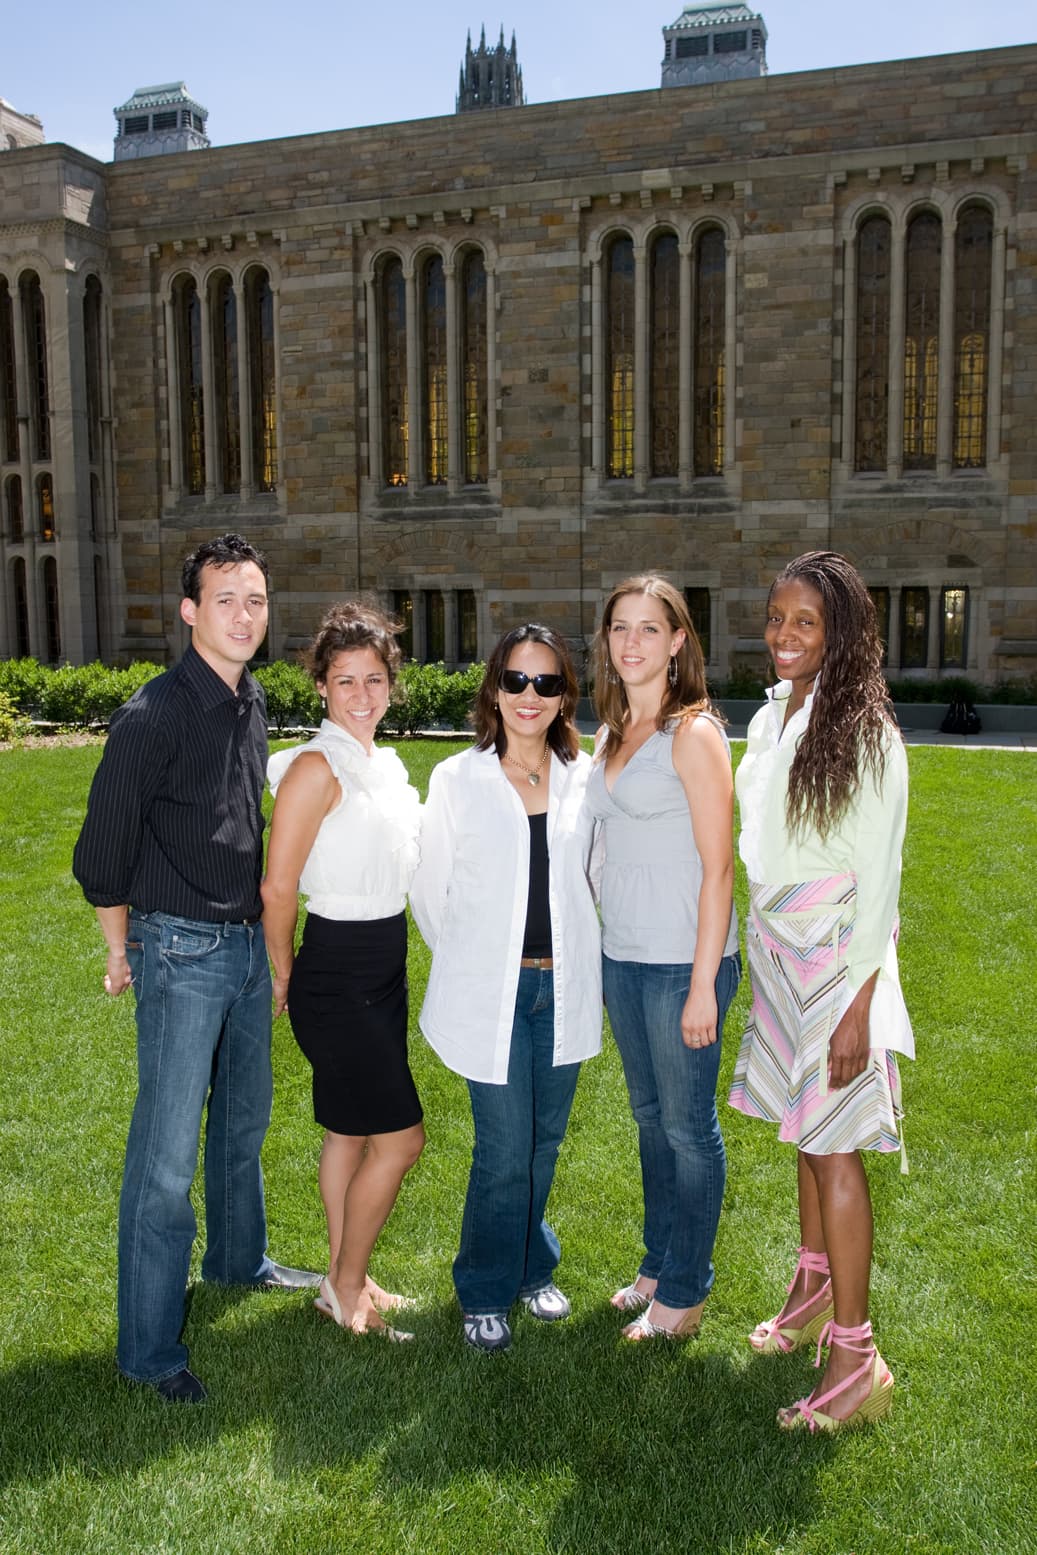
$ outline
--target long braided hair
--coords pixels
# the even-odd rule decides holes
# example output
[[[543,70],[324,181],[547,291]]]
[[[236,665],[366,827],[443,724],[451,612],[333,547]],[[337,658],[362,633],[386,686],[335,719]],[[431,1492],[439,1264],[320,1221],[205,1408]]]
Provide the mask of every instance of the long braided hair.
[[[825,637],[822,667],[815,686],[811,714],[790,769],[786,809],[788,829],[794,833],[812,824],[824,839],[842,820],[868,768],[879,784],[885,771],[885,746],[890,724],[896,727],[882,666],[882,648],[874,604],[859,573],[842,555],[828,551],[814,551],[794,559],[774,580],[767,600],[780,585],[796,582],[810,586],[821,597]]]

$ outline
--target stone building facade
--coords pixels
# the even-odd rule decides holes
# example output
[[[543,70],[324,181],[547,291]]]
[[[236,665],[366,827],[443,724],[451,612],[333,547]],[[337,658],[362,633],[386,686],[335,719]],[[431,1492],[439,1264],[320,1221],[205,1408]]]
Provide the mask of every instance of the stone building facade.
[[[891,674],[962,670],[987,683],[1037,670],[1037,47],[1025,47],[489,111],[103,165],[64,145],[38,145],[0,155],[0,654],[169,658],[180,648],[177,563],[197,540],[234,527],[269,551],[275,584],[268,652],[290,654],[332,598],[373,590],[408,619],[413,654],[458,662],[484,654],[503,627],[538,616],[583,642],[613,582],[634,569],[661,568],[688,591],[715,679],[760,656],[766,583],[789,557],[817,545],[841,549],[863,570],[884,618]]]

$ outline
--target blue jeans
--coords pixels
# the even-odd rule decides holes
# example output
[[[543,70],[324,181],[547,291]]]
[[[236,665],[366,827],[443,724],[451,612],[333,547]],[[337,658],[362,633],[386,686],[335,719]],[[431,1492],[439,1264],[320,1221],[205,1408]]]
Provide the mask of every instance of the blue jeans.
[[[118,1367],[130,1379],[155,1383],[187,1365],[188,1351],[180,1341],[196,1222],[190,1199],[203,1113],[207,1110],[204,1164],[207,1242],[202,1277],[223,1284],[259,1284],[269,1271],[260,1152],[271,1113],[271,985],[262,925],[201,923],[160,913],[130,913],[127,948],[136,999],[138,1090],[128,1136],[118,1229]]]
[[[507,1079],[504,1086],[468,1081],[475,1131],[473,1157],[464,1210],[460,1247],[453,1266],[454,1283],[462,1311],[473,1314],[506,1313],[518,1296],[528,1295],[550,1283],[561,1254],[557,1236],[543,1218],[578,1079],[579,1062],[554,1067],[554,996],[552,971],[522,967],[519,976]]]
[[[715,982],[718,1011],[718,1042],[692,1050],[681,1040],[680,1017],[690,986],[692,965],[659,965],[603,959],[603,984],[607,1011],[622,1061],[634,1117],[638,1127],[644,1199],[644,1257],[638,1273],[658,1280],[656,1298],[669,1307],[684,1308],[696,1305],[707,1297],[714,1280],[712,1257],[726,1177],[726,1156],[716,1108],[716,1090],[721,1050],[720,1035],[725,1015],[737,989],[741,968],[738,954],[722,959]]]

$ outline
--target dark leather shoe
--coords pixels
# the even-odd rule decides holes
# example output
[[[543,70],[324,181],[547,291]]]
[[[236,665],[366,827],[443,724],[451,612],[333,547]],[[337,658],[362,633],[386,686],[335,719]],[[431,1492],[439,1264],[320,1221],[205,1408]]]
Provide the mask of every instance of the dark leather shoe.
[[[187,1367],[178,1372],[149,1385],[165,1403],[175,1403],[196,1404],[204,1402],[208,1398],[207,1391],[202,1383]]]
[[[260,1288],[293,1291],[317,1288],[320,1284],[322,1276],[315,1272],[288,1267],[272,1263],[266,1277],[258,1283]]]

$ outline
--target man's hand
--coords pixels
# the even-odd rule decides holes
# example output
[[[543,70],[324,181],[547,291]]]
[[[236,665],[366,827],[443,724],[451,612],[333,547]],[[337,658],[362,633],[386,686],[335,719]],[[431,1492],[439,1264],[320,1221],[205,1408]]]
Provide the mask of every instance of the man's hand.
[[[107,966],[104,981],[105,992],[112,997],[117,997],[132,985],[132,977],[125,951],[108,949]]]

